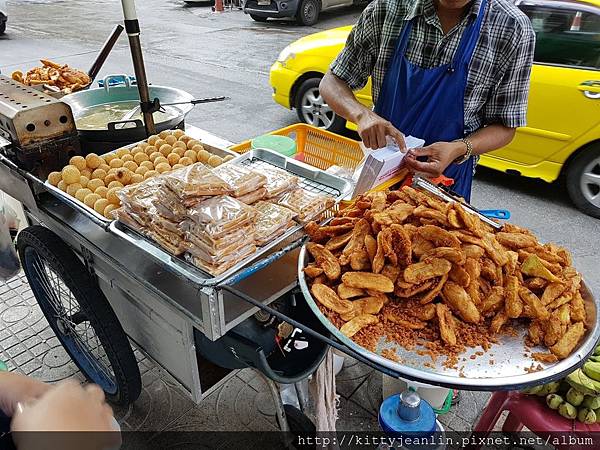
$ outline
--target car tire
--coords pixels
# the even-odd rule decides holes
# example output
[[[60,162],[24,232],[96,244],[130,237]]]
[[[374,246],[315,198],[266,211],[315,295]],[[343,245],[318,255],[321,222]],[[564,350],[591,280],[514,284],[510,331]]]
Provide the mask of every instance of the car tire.
[[[3,35],[5,33],[6,27],[6,21],[0,21],[0,35]]]
[[[302,0],[298,7],[296,18],[297,22],[301,25],[307,26],[311,26],[317,23],[319,15],[321,8],[321,4],[319,0]]]
[[[319,92],[319,86],[321,79],[316,77],[305,80],[298,89],[295,100],[295,106],[298,117],[301,122],[336,133],[342,132],[345,128],[345,119],[335,113],[323,100]]]
[[[600,145],[598,143],[582,150],[568,165],[566,171],[566,185],[569,196],[577,208],[586,214],[596,218],[600,218]]]
[[[268,18],[266,17],[259,16],[251,14],[250,13],[250,17],[255,21],[263,23],[267,21]]]

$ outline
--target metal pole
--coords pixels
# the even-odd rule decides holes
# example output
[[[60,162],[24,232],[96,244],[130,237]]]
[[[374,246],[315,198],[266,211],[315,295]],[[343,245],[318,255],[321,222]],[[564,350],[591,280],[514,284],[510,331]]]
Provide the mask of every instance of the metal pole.
[[[124,22],[129,41],[134,69],[140,98],[140,104],[143,116],[147,136],[154,134],[156,131],[153,116],[150,110],[151,104],[141,45],[140,38],[140,29],[135,6],[135,0],[121,0],[124,16]]]

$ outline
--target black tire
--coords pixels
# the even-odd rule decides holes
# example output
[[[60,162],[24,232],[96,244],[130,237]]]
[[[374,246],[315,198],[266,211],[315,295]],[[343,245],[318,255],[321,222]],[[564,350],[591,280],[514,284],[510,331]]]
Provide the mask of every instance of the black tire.
[[[259,16],[252,14],[250,14],[250,16],[254,21],[263,23],[267,21],[268,18],[266,17]]]
[[[0,35],[3,35],[5,33],[6,27],[6,21],[0,21]]]
[[[141,393],[141,378],[135,357],[128,340],[115,314],[103,293],[75,254],[56,234],[41,226],[31,226],[20,232],[17,241],[17,246],[25,274],[38,303],[48,322],[69,355],[88,380],[98,384],[104,389],[107,400],[118,405],[127,405],[135,401]],[[85,344],[82,336],[78,333],[85,333]],[[92,345],[94,349],[90,349],[90,335]],[[68,305],[64,300],[68,295]],[[93,354],[95,349],[100,355]]]
[[[299,5],[296,16],[296,21],[301,25],[307,26],[311,26],[317,23],[319,15],[321,8],[321,4],[319,0],[302,0]]]
[[[310,419],[296,407],[292,405],[288,404],[284,405],[284,409],[290,430],[290,432],[293,436],[292,446],[298,450],[315,450],[316,446],[313,439],[311,444],[306,443],[306,437],[316,437],[316,427]],[[298,437],[303,437],[303,442],[299,443]]]
[[[308,113],[304,108],[312,103],[307,96],[311,93],[318,92],[318,98],[322,100],[318,90],[321,79],[316,77],[305,80],[298,88],[295,98],[295,107],[299,121],[336,133],[341,133],[345,128],[345,119],[333,112],[324,101],[320,108],[322,116],[318,118],[313,114]],[[326,124],[323,117],[328,117],[330,123]]]
[[[566,185],[569,196],[577,208],[586,214],[596,218],[600,218],[600,143],[596,143],[580,151],[568,165],[566,171]]]

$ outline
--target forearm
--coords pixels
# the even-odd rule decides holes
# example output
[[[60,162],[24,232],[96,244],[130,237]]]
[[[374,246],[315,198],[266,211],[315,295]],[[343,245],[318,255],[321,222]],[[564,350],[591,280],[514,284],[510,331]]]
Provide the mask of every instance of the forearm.
[[[479,155],[498,149],[507,145],[511,142],[515,134],[516,128],[509,128],[500,124],[493,124],[480,129],[469,136],[468,138],[471,142],[473,146],[473,155]]]
[[[354,123],[358,123],[360,117],[370,110],[359,102],[350,88],[344,81],[329,71],[328,71],[323,78],[320,84],[319,89],[322,96],[325,101],[337,114]]]

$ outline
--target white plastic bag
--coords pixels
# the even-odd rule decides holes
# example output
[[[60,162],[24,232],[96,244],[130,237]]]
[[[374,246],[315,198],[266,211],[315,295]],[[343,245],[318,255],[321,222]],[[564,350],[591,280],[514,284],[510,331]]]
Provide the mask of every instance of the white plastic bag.
[[[0,280],[6,281],[16,275],[20,269],[20,265],[11,234],[11,229],[14,233],[18,228],[19,220],[15,211],[3,202],[0,202]]]

